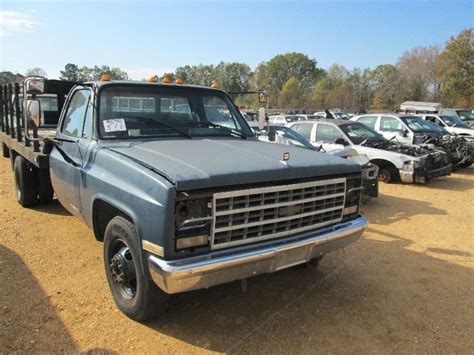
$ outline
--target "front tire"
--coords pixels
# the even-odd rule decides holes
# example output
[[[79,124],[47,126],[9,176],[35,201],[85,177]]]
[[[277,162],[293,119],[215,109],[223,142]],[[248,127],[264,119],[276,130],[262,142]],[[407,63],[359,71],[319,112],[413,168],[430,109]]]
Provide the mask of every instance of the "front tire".
[[[16,196],[17,201],[20,205],[24,207],[28,207],[32,206],[37,202],[38,188],[38,180],[37,169],[21,156],[16,156],[14,163],[14,176]]]
[[[132,319],[141,322],[154,318],[166,308],[168,295],[158,288],[154,282],[146,276],[143,267],[139,245],[139,241],[135,226],[127,219],[121,216],[116,216],[107,225],[104,238],[104,258],[107,280],[117,307],[126,315]]]

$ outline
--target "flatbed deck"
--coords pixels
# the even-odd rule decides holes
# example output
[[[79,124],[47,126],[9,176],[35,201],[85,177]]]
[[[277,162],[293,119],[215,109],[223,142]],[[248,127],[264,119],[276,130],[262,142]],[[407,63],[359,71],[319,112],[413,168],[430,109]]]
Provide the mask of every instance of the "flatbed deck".
[[[44,153],[44,139],[54,137],[55,129],[38,129],[38,136],[42,139],[38,143],[38,151],[35,151],[33,142],[30,142],[30,145],[26,146],[24,140],[18,141],[16,137],[12,137],[4,132],[0,132],[0,139],[1,143],[6,145],[10,150],[10,152],[14,151],[16,153],[22,156],[35,166],[42,169],[47,169],[49,166],[48,154]]]

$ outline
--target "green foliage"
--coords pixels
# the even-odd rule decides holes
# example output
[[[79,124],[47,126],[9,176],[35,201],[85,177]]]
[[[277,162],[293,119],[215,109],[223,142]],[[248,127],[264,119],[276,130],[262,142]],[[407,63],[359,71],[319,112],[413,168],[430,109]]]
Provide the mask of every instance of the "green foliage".
[[[289,78],[283,86],[280,92],[278,101],[279,107],[290,109],[298,109],[304,105],[305,93],[303,89],[300,85],[299,80],[294,76]]]
[[[441,89],[443,100],[443,104],[447,106],[454,106],[462,108],[471,108],[474,104],[474,29],[465,29],[456,37],[451,37],[440,56],[438,63],[437,71],[441,78]]]
[[[261,63],[256,69],[255,74],[255,85],[259,88],[269,91],[269,103],[271,107],[276,106],[277,100],[283,87],[288,80],[293,77],[297,80],[298,87],[307,92],[316,84],[317,80],[321,77],[323,70],[316,67],[317,62],[306,55],[301,53],[288,53],[273,57],[270,61]]]
[[[109,66],[105,65],[100,66],[88,67],[84,66],[80,68],[75,64],[69,63],[65,65],[64,70],[60,71],[60,79],[64,80],[79,81],[85,81],[100,80],[103,74],[108,74],[112,80],[128,80],[128,74],[120,68],[114,67],[110,68]]]
[[[210,86],[214,82],[219,82],[222,89],[231,92],[240,92],[264,90],[268,92],[268,107],[284,109],[321,109],[338,107],[347,110],[371,109],[376,110],[390,110],[399,107],[400,103],[407,100],[418,101],[441,101],[444,106],[454,106],[472,108],[474,101],[474,29],[465,29],[458,36],[450,38],[441,53],[438,46],[417,47],[406,52],[399,58],[396,64],[381,64],[372,70],[356,68],[349,70],[341,65],[334,64],[325,71],[317,66],[317,61],[302,53],[289,53],[277,55],[265,62],[260,63],[253,72],[247,64],[234,62],[230,63],[221,62],[216,65],[187,65],[179,67],[172,73],[165,73],[160,78],[167,76],[170,80],[181,79],[187,84]],[[106,66],[82,67],[69,62],[60,73],[60,79],[79,81],[99,80],[103,74],[109,74],[112,80],[128,79],[127,73],[119,68]],[[261,106],[257,94],[232,95],[236,104],[255,109]],[[21,81],[22,75],[9,72],[0,72],[0,83]],[[47,76],[41,68],[28,69],[26,74]]]

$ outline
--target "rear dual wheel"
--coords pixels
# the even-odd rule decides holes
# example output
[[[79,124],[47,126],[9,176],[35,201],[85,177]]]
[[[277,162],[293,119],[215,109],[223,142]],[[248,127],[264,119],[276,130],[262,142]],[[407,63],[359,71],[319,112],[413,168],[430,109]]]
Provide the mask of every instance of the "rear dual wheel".
[[[18,203],[24,207],[30,207],[38,203],[45,204],[49,202],[53,199],[54,193],[50,180],[49,171],[44,169],[38,169],[21,156],[17,156],[14,161],[13,167],[14,173],[16,198]]]
[[[6,144],[2,143],[2,156],[5,158],[9,158],[10,156],[10,151],[8,147],[7,148]]]

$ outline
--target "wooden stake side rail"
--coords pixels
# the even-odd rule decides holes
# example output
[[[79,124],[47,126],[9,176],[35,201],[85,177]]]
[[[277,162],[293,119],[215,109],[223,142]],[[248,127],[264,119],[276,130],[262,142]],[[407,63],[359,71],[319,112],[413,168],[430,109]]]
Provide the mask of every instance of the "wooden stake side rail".
[[[24,116],[22,113],[22,104],[20,106],[21,86],[18,82],[14,84],[8,84],[0,85],[0,142],[5,145],[13,152],[12,156],[18,154],[22,156],[38,168],[48,168],[49,164],[48,155],[41,152],[42,145],[38,141],[34,141],[32,146],[25,133],[25,127]],[[36,127],[31,127],[32,136],[36,138],[43,136]]]

